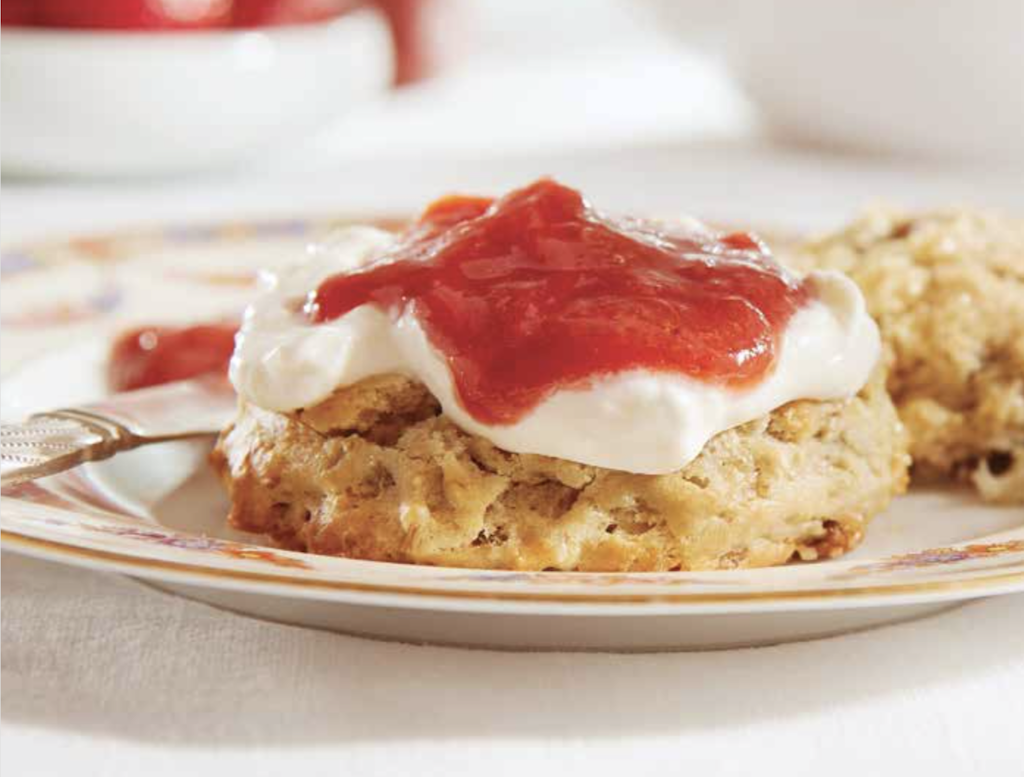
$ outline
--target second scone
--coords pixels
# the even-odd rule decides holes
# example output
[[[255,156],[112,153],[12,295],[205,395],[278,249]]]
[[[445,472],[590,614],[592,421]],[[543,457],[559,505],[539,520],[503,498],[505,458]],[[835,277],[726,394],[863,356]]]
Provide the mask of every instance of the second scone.
[[[837,233],[807,242],[795,250],[791,263],[802,269],[838,269],[848,274],[858,284],[881,331],[890,373],[888,387],[909,433],[915,475],[925,479],[950,478],[969,480],[987,501],[1024,504],[1024,220],[975,211],[953,210],[913,215],[889,209],[876,209]]]

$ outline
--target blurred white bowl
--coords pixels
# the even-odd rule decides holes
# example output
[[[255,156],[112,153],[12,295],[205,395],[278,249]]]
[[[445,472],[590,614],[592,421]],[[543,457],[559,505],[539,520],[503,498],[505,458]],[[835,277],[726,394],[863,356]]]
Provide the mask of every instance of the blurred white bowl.
[[[0,83],[2,146],[3,173],[35,175],[130,175],[192,171],[236,163],[306,137],[352,105],[386,89],[392,73],[392,48],[385,23],[375,11],[356,11],[329,23],[267,29],[148,33],[93,32],[5,28],[0,36]]]
[[[903,155],[1024,162],[1024,4],[1019,0],[768,0],[649,0],[661,13],[665,26],[688,41],[715,43],[769,125],[794,139]]]

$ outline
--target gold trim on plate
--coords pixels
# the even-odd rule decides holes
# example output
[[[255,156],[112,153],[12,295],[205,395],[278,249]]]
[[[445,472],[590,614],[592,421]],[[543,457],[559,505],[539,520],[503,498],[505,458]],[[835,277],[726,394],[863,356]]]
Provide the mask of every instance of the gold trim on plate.
[[[921,583],[899,583],[836,589],[813,589],[802,591],[702,594],[616,594],[612,590],[602,595],[587,594],[460,591],[437,590],[411,586],[304,579],[275,574],[214,568],[182,562],[142,558],[118,552],[88,548],[30,536],[7,530],[0,530],[0,541],[6,544],[31,548],[49,555],[64,555],[101,562],[107,562],[147,570],[159,570],[205,577],[309,589],[371,593],[446,599],[576,604],[720,604],[726,603],[808,601],[818,599],[852,599],[873,596],[889,596],[956,591],[971,591],[996,585],[1017,584],[1024,588],[1024,571],[998,574],[958,581],[933,581]]]

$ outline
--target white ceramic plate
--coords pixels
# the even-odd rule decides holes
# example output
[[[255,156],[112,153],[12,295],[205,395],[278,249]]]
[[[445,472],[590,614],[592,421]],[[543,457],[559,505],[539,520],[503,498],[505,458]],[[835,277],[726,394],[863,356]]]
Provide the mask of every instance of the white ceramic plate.
[[[810,638],[920,616],[974,598],[1024,590],[1024,509],[984,506],[964,491],[917,491],[900,499],[874,523],[862,548],[840,560],[761,570],[632,574],[522,573],[421,567],[314,556],[277,550],[225,527],[226,500],[205,464],[207,445],[182,443],[145,449],[44,481],[4,490],[2,501],[3,544],[6,549],[134,576],[183,595],[260,617],[393,639],[496,647],[642,650],[723,647]],[[186,321],[236,314],[251,294],[255,268],[289,261],[337,222],[298,220],[156,229],[7,250],[3,254],[2,400],[6,420],[37,409],[89,399],[103,392],[102,366],[109,337],[129,324]]]

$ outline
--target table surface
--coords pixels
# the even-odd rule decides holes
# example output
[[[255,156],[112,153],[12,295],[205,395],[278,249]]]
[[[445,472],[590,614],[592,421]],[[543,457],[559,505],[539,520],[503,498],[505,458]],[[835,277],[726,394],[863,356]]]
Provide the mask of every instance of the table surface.
[[[977,602],[925,620],[817,642],[729,652],[649,655],[513,654],[381,643],[251,620],[157,592],[131,580],[4,554],[2,561],[2,743],[0,766],[5,774],[238,774],[459,774],[518,775],[574,768],[608,775],[694,769],[707,774],[847,775],[919,770],[934,774],[1018,775],[1024,762],[1024,596]],[[580,186],[602,207],[660,213],[690,212],[709,218],[814,230],[839,223],[876,196],[910,207],[966,202],[1024,211],[1024,192],[1014,171],[942,167],[922,162],[856,158],[781,145],[762,136],[748,106],[712,62],[633,33],[620,37],[613,68],[601,47],[567,61],[551,41],[529,68],[511,68],[499,56],[352,116],[303,149],[245,170],[183,179],[78,182],[3,180],[3,243],[148,223],[294,214],[410,213],[440,190],[494,192],[548,173]],[[655,111],[638,110],[681,71],[671,102]],[[603,99],[579,95],[581,73]]]

